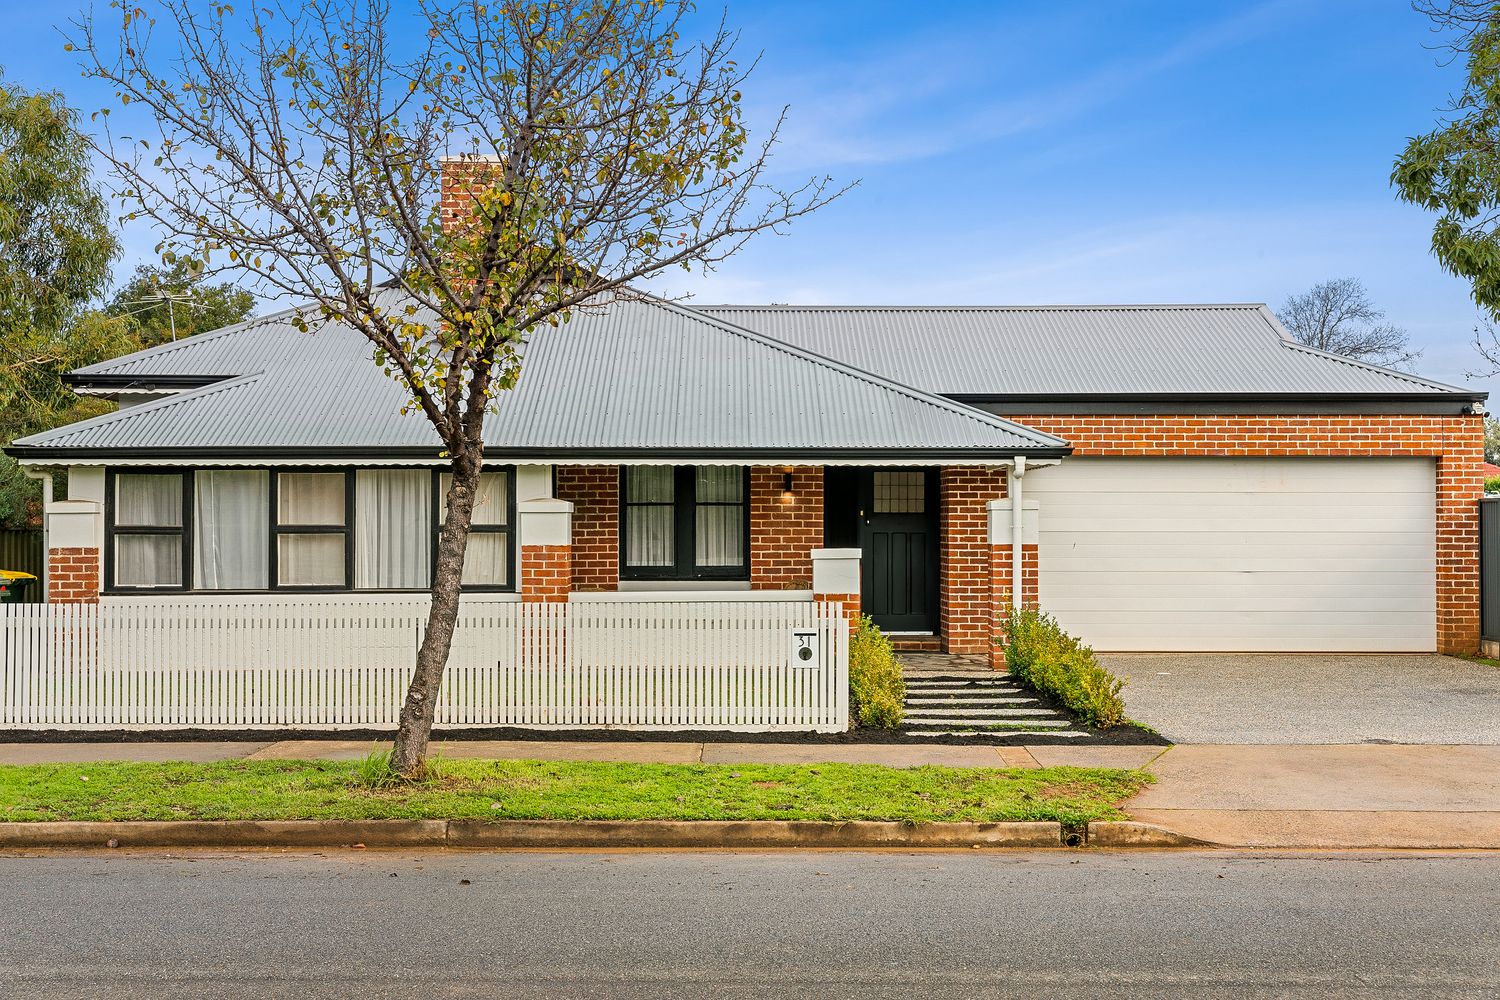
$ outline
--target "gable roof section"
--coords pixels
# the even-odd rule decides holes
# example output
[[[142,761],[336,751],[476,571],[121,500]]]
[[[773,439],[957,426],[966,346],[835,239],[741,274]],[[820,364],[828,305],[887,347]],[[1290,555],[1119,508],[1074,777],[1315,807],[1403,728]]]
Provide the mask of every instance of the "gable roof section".
[[[514,389],[500,394],[486,425],[486,446],[493,460],[554,457],[825,458],[953,459],[1067,453],[1067,442],[956,402],[908,387],[671,303],[643,298],[580,310],[567,325],[535,331],[525,345],[521,378]],[[399,386],[374,365],[370,345],[357,331],[331,324],[302,334],[290,326],[290,311],[79,370],[79,381],[101,378],[159,385],[164,378],[215,378],[215,383],[16,441],[12,453],[25,458],[104,456],[129,451],[133,458],[207,456],[438,455],[439,441],[421,413],[400,414],[405,398]]]
[[[1484,399],[1486,394],[1306,348],[1292,340],[1271,311],[1263,304],[972,307],[700,306],[700,311],[935,393],[972,400],[1202,397],[1441,398]]]

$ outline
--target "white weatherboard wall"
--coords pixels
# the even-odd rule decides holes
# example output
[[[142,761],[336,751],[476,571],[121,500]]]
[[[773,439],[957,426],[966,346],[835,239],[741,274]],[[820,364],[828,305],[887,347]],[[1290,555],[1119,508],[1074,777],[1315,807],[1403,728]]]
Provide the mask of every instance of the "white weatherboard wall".
[[[1102,651],[1432,651],[1435,647],[1435,462],[1427,458],[1077,458],[1027,475],[1027,496],[1040,502],[1039,601],[1066,628]]]

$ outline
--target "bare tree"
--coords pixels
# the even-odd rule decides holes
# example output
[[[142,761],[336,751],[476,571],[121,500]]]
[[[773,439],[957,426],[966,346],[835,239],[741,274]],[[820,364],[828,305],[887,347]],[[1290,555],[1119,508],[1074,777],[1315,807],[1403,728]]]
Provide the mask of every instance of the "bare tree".
[[[1385,314],[1374,306],[1361,282],[1351,277],[1323,281],[1305,293],[1291,296],[1275,314],[1297,342],[1319,350],[1386,367],[1405,368],[1422,353],[1410,347],[1407,331],[1398,326],[1380,322]]]
[[[387,0],[318,0],[248,4],[242,12],[219,0],[135,0],[115,7],[121,21],[108,47],[91,18],[76,23],[68,47],[81,53],[86,74],[111,84],[123,104],[145,105],[156,123],[148,136],[102,135],[97,145],[121,180],[129,218],[147,218],[163,235],[159,249],[167,264],[186,258],[204,272],[234,268],[250,275],[262,293],[296,296],[311,302],[299,325],[339,322],[358,330],[374,345],[374,361],[401,384],[436,432],[453,471],[437,551],[429,621],[400,718],[391,767],[408,776],[423,770],[440,684],[455,627],[464,557],[483,458],[483,429],[493,394],[514,385],[526,331],[565,322],[572,311],[633,294],[628,286],[673,266],[711,268],[759,232],[775,231],[842,194],[824,177],[784,191],[767,182],[767,163],[781,123],[752,145],[743,121],[740,90],[750,70],[732,57],[736,37],[721,24],[695,45],[682,41],[691,0],[421,0],[412,15],[394,14]],[[440,159],[466,153],[461,185],[444,215]]]

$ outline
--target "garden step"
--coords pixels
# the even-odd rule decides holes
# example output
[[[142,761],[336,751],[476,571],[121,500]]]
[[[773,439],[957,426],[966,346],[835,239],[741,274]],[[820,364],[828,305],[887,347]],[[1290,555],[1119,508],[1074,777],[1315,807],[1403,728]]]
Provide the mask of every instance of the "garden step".
[[[1038,700],[1033,697],[1012,697],[996,695],[966,695],[914,696],[909,694],[906,699],[907,704],[915,705],[920,704],[926,705],[937,704],[966,705],[989,704],[997,705],[1034,703]]]
[[[1030,694],[1024,689],[1011,686],[988,685],[980,686],[956,686],[952,685],[928,687],[918,687],[907,683],[906,688],[908,693],[925,695],[940,694]]]
[[[983,718],[940,716],[908,716],[904,721],[905,726],[919,726],[923,727],[940,726],[969,727],[992,725],[997,726],[1030,726],[1050,728],[1067,728],[1071,726],[1070,722],[1062,719],[1033,717],[1029,718]]]

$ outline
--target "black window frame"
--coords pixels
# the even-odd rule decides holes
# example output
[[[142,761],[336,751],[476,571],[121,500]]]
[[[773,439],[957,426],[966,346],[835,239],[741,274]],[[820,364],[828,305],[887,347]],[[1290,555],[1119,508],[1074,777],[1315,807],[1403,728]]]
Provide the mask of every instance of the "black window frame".
[[[431,478],[433,543],[429,564],[429,587],[403,589],[355,587],[357,494],[356,474],[360,469],[383,470],[396,467],[379,465],[239,465],[194,467],[112,466],[105,469],[103,594],[112,595],[180,594],[187,593],[211,595],[313,593],[427,593],[436,571],[437,539],[441,531],[441,478],[449,469],[426,466]],[[210,589],[193,587],[193,532],[195,524],[195,477],[198,472],[222,469],[264,472],[268,475],[268,523],[267,588]],[[161,474],[180,476],[183,486],[182,526],[178,527],[116,527],[116,476]],[[345,475],[345,525],[281,525],[279,521],[279,476],[283,473],[334,473]],[[117,586],[116,581],[115,539],[119,535],[143,535],[148,534],[180,535],[182,558],[182,584],[175,587]],[[343,534],[345,574],[343,586],[279,585],[279,538],[281,534]],[[516,468],[512,464],[487,468],[485,473],[505,473],[506,525],[474,525],[471,531],[500,533],[506,536],[507,584],[463,586],[464,593],[514,593],[518,587]]]
[[[104,501],[105,531],[103,565],[106,592],[125,594],[154,594],[191,592],[191,542],[193,526],[193,470],[169,467],[123,467],[105,469],[105,496]],[[116,493],[118,475],[176,475],[182,484],[182,513],[179,526],[171,527],[116,525],[117,510]],[[122,535],[126,537],[148,535],[178,536],[180,545],[181,573],[179,586],[143,586],[119,585],[114,580],[118,569],[115,548],[116,539]]]
[[[738,505],[742,507],[743,559],[737,566],[697,567],[696,560],[697,509],[696,474],[699,465],[673,466],[673,501],[630,503],[628,499],[628,477],[631,470],[643,466],[621,466],[618,484],[618,557],[619,575],[621,580],[693,581],[718,580],[736,582],[749,580],[751,548],[750,528],[751,492],[751,470],[749,466],[740,466],[742,474],[742,498]],[[674,507],[673,528],[673,548],[674,562],[671,566],[649,567],[633,567],[628,564],[626,543],[631,507],[670,506]],[[711,501],[702,506],[737,506],[733,503]]]
[[[353,591],[355,564],[353,525],[355,514],[355,469],[351,467],[308,467],[285,467],[274,470],[271,476],[269,500],[270,546],[268,583],[270,591],[280,593],[323,593]],[[344,525],[282,525],[280,521],[279,492],[281,476],[299,474],[342,474],[344,481]],[[279,546],[281,535],[342,535],[344,545],[344,579],[342,585],[282,585],[279,575]]]

